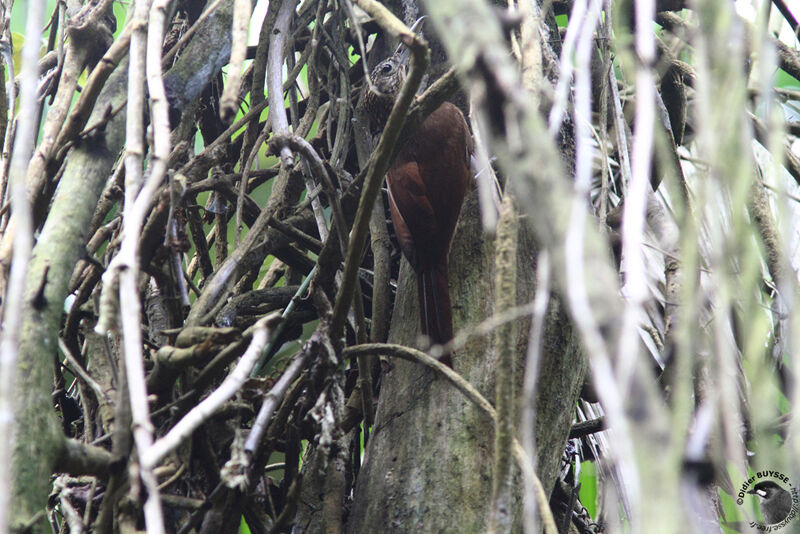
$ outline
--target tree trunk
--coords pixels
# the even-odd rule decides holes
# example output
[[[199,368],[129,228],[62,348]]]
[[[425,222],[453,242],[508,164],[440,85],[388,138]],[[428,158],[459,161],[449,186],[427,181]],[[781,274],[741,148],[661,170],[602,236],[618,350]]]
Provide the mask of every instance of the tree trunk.
[[[450,385],[427,368],[405,361],[390,361],[390,370],[383,377],[376,422],[358,479],[353,508],[347,526],[347,532],[484,532],[489,510],[494,424]],[[547,491],[552,488],[585,370],[585,361],[571,341],[571,330],[556,303],[552,303],[544,345],[542,371],[544,386],[539,388],[537,429],[538,471]],[[471,193],[465,204],[451,252],[450,279],[455,330],[470,329],[492,314],[493,293],[494,241],[482,233],[476,195]],[[415,275],[405,260],[402,265],[389,342],[415,346],[419,332],[418,308]],[[454,358],[454,368],[489,399],[493,399],[495,357],[485,336],[470,341]],[[517,301],[521,304],[531,301],[535,290],[535,248],[528,234],[522,230],[518,256]],[[511,340],[521,370],[528,339],[528,319],[524,319]],[[521,484],[514,484],[513,531],[521,531]],[[517,372],[515,388],[521,388],[522,374]]]

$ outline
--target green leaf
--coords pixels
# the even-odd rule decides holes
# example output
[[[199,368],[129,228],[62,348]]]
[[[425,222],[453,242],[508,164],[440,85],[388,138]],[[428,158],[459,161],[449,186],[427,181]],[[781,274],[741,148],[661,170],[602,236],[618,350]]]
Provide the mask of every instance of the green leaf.
[[[23,47],[25,40],[25,36],[20,33],[12,32],[13,55],[14,67],[14,74],[16,77],[19,73],[21,68],[21,51]]]
[[[113,2],[113,13],[116,19],[116,30],[114,33],[114,39],[116,39],[121,33],[124,28],[127,19],[128,13],[128,5],[117,1]]]
[[[778,70],[775,76],[775,80],[774,84],[776,88],[789,89],[800,90],[800,82],[782,69],[778,69]]]
[[[581,463],[581,470],[579,478],[580,487],[579,494],[579,498],[581,503],[586,509],[593,520],[596,520],[597,485],[596,464],[591,461],[585,461]]]

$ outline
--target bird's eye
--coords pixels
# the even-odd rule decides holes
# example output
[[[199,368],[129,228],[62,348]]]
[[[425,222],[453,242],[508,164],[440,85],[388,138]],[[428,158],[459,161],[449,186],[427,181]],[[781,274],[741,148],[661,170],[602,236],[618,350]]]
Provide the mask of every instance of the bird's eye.
[[[382,65],[380,70],[382,74],[386,75],[391,73],[393,69],[393,66],[389,63],[385,63],[387,64]]]

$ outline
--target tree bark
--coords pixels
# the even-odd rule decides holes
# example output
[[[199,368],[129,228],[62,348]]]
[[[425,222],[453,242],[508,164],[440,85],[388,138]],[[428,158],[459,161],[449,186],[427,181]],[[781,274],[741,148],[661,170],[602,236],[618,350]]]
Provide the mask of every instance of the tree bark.
[[[19,351],[22,357],[18,365],[17,406],[16,410],[23,425],[19,425],[13,460],[14,484],[12,500],[13,525],[23,525],[45,506],[55,461],[62,456],[65,439],[52,406],[53,366],[64,303],[71,274],[85,246],[87,229],[109,171],[123,143],[125,115],[124,110],[112,118],[106,126],[104,136],[89,142],[81,142],[68,157],[63,175],[52,206],[33,253],[26,282],[25,303]],[[89,122],[90,126],[102,120],[106,107],[117,108],[126,96],[127,60],[110,77]],[[39,521],[35,531],[49,531],[47,523]]]
[[[486,530],[491,491],[491,464],[494,426],[468,400],[431,371],[406,361],[393,361],[383,379],[375,425],[359,477],[346,532],[476,532]],[[538,471],[547,491],[552,488],[572,417],[572,412],[587,365],[571,340],[571,330],[557,302],[552,303],[544,345],[542,369],[543,385],[537,397]],[[495,241],[482,234],[476,196],[473,192],[465,204],[451,252],[450,279],[455,330],[471,328],[492,314]],[[405,260],[402,264],[389,341],[416,347],[419,330],[415,275]],[[454,356],[454,367],[486,397],[493,399],[495,356],[489,349],[488,337],[480,337],[471,341]],[[528,232],[522,229],[518,254],[517,303],[532,301],[535,289],[535,247]],[[529,320],[523,319],[511,343],[521,369],[526,351]],[[512,530],[521,531],[521,495],[518,471],[515,466]],[[514,377],[516,390],[521,391],[522,374]]]

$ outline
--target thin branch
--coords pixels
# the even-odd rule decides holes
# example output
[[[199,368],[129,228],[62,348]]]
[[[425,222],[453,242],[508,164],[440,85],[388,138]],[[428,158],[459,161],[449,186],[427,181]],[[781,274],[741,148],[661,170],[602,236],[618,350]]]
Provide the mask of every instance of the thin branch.
[[[104,478],[109,475],[115,460],[119,460],[112,453],[101,447],[90,444],[84,443],[75,439],[69,438],[65,440],[65,446],[60,456],[57,460],[55,470],[69,473],[75,475],[92,475]]]
[[[169,114],[169,106],[163,80],[161,49],[165,27],[169,0],[155,0],[150,10],[150,21],[148,29],[147,56],[147,82],[150,95],[150,102],[153,136],[153,144],[150,165],[150,175],[144,188],[137,198],[137,204],[141,204],[140,210],[147,210],[157,187],[161,184],[167,170],[168,159],[171,151]]]
[[[164,56],[162,62],[162,67],[169,65],[176,54],[185,46],[207,18],[212,15],[219,5],[221,5],[223,0],[214,0],[203,12],[194,23],[181,37],[176,43]]]
[[[281,377],[267,394],[245,442],[244,449],[249,455],[249,460],[254,457],[259,447],[261,440],[269,422],[272,414],[278,406],[285,395],[290,386],[299,375],[306,363],[310,354],[307,346],[296,356],[283,373]]]
[[[323,243],[319,240],[291,225],[279,219],[272,217],[269,221],[269,225],[275,228],[289,237],[303,247],[307,248],[316,254],[319,254],[323,247]]]
[[[644,238],[647,196],[651,188],[650,170],[653,153],[653,140],[655,124],[655,86],[651,68],[656,58],[654,35],[650,25],[655,13],[655,0],[643,0],[637,3],[635,46],[639,60],[636,73],[635,135],[633,141],[631,160],[631,181],[628,185],[623,208],[622,243],[622,253],[625,264],[625,285],[623,289],[626,296],[617,356],[617,381],[622,393],[628,391],[639,351],[638,325],[648,293],[645,261],[642,246]],[[632,495],[635,487],[631,486]]]
[[[625,188],[631,181],[631,176],[632,172],[631,168],[629,138],[629,129],[625,118],[615,72],[613,68],[609,68],[607,74],[608,79],[607,83],[611,93],[611,98],[613,109],[614,128],[616,136],[616,141],[620,162],[620,170],[623,178],[622,183]],[[610,19],[605,23],[610,27]],[[610,13],[609,9],[606,9],[606,14]],[[605,4],[610,8],[610,3]],[[607,3],[611,0],[605,0]]]
[[[126,198],[124,214],[124,236],[120,250],[104,275],[104,292],[113,291],[116,285],[114,278],[119,277],[119,293],[124,353],[134,428],[133,433],[140,458],[149,450],[153,441],[153,428],[150,420],[142,348],[142,336],[140,327],[141,305],[139,299],[138,282],[139,268],[137,252],[139,237],[151,200],[165,173],[170,150],[168,110],[161,69],[161,53],[167,6],[167,0],[139,0],[136,5],[134,15],[138,20],[137,32],[131,39],[129,86],[129,107],[127,118],[127,139],[129,150],[126,160]],[[165,532],[156,476],[149,465],[141,463],[140,475],[148,493],[144,506],[145,519],[148,531],[157,534]],[[145,69],[150,94],[154,144],[151,158],[150,175],[140,192],[141,174],[141,159],[143,155],[143,79]],[[141,62],[146,15],[149,11],[147,33],[145,66]],[[109,325],[111,319],[106,315],[106,320],[102,316],[97,325],[101,330]]]
[[[798,38],[798,33],[800,30],[797,19],[789,8],[786,4],[784,0],[772,0],[772,2],[780,12],[791,28],[796,38]]]
[[[475,152],[471,159],[473,175],[477,184],[481,218],[484,231],[492,233],[496,230],[500,200],[499,185],[496,174],[493,168],[486,144],[481,133],[484,127],[478,114],[471,114],[470,119],[472,126]]]
[[[108,78],[128,52],[135,19],[133,17],[123,30],[122,34],[117,38],[92,71],[83,87],[77,100],[58,135],[53,154],[60,152],[62,148],[83,130],[93,109],[101,90]]]
[[[73,354],[61,337],[59,337],[58,340],[59,348],[65,356],[70,365],[70,371],[86,383],[90,387],[97,397],[98,402],[110,403],[110,399],[103,390],[99,383],[84,369],[82,365]]]
[[[251,107],[247,113],[224,131],[198,154],[179,169],[176,173],[176,178],[182,177],[190,184],[206,178],[208,169],[210,168],[225,155],[224,146],[231,142],[231,137],[240,129],[254,119],[257,121],[262,111],[270,105],[266,101]]]
[[[0,203],[6,204],[7,200],[9,170],[11,162],[14,138],[15,126],[17,91],[17,87],[15,83],[11,83],[7,85],[7,102],[8,106],[6,127],[3,136],[2,163],[0,163]],[[10,29],[6,26],[4,37],[7,36],[0,45],[0,52],[3,58],[3,62],[8,69],[8,79],[14,79],[15,73],[15,66],[14,62]]]
[[[193,432],[218,411],[223,404],[229,400],[237,393],[248,378],[268,342],[272,337],[272,330],[278,323],[281,317],[275,312],[258,321],[254,326],[251,342],[246,351],[236,366],[217,389],[196,406],[171,428],[167,434],[156,441],[145,451],[141,454],[140,458],[143,468],[151,469],[156,467],[163,458],[191,436]]]
[[[320,239],[324,243],[328,238],[329,232],[323,206],[319,198],[319,192],[322,185],[317,186],[310,171],[302,172],[306,188],[306,198],[310,198],[311,205]],[[306,160],[306,169],[311,166]]]
[[[236,230],[234,236],[234,243],[238,246],[243,228],[242,224],[244,204],[252,166],[262,145],[269,135],[271,131],[271,122],[268,117],[263,129],[256,138],[244,163],[236,203],[236,214],[235,218],[236,224]],[[249,124],[254,126],[257,122]]]
[[[409,109],[408,114],[397,144],[395,148],[399,149],[410,137],[415,132],[419,126],[431,113],[437,109],[460,88],[459,79],[455,68],[450,68],[420,95],[414,98],[413,103]]]
[[[561,69],[559,80],[555,89],[554,101],[549,114],[549,124],[548,131],[551,136],[555,136],[560,129],[566,112],[570,94],[570,85],[575,71],[576,93],[579,89],[579,77],[584,76],[589,76],[588,59],[580,57],[586,55],[586,46],[593,41],[594,31],[599,15],[599,2],[595,0],[578,0],[573,3],[566,34],[562,49],[560,65]],[[577,56],[575,61],[576,65],[573,65],[573,55]],[[593,3],[590,10],[589,2]],[[587,115],[584,120],[589,120]]]
[[[68,116],[80,75],[84,69],[90,49],[93,44],[74,37],[77,31],[70,31],[72,37],[67,46],[58,81],[58,88],[54,100],[47,111],[46,119],[41,136],[41,140],[27,172],[27,181],[30,195],[34,201],[46,185],[48,176],[47,167],[59,147],[57,141],[61,137],[62,127]],[[94,11],[85,25],[98,26],[98,12]]]
[[[285,308],[281,315],[281,319],[287,319],[293,312],[299,301],[303,299],[307,292],[309,287],[317,272],[318,265],[317,263],[306,276],[302,283],[292,297],[289,303]],[[270,343],[263,352],[263,353],[257,364],[252,371],[251,376],[256,376],[262,372],[268,358],[275,349],[275,345],[278,341],[283,332],[286,323],[285,321],[278,325],[277,330]]]
[[[612,452],[624,475],[632,496],[638,495],[638,473],[633,457],[633,442],[624,412],[624,394],[618,387],[612,369],[610,348],[595,317],[587,285],[586,256],[587,242],[586,235],[588,215],[586,205],[590,194],[593,169],[592,153],[590,57],[594,42],[591,33],[578,47],[576,77],[575,104],[576,170],[575,185],[576,193],[571,200],[569,223],[566,232],[566,247],[565,251],[567,284],[566,293],[575,325],[583,338],[585,349],[592,357],[594,382],[603,384],[602,395],[604,406],[619,433],[616,445]],[[592,9],[593,27],[599,18],[601,5],[593,0]],[[635,505],[631,507],[632,521],[639,521],[638,509]],[[611,83],[615,84],[617,79],[612,79]]]
[[[287,135],[289,131],[288,121],[284,105],[282,76],[287,38],[290,34],[290,25],[295,12],[296,0],[283,0],[278,12],[275,25],[270,35],[267,66],[268,99],[270,111],[270,122],[273,132],[277,135]],[[293,162],[292,153],[287,145],[280,148],[280,158],[283,167],[291,166]]]
[[[526,496],[535,494],[535,481],[526,476],[531,472],[535,472],[536,445],[535,440],[536,407],[535,403],[536,393],[536,386],[539,374],[539,368],[542,357],[542,348],[547,309],[550,298],[550,266],[549,253],[544,251],[539,254],[537,261],[536,293],[534,298],[532,323],[530,327],[522,395],[521,434],[521,443],[525,452],[525,459],[531,464],[523,471]],[[525,515],[524,521],[525,533],[530,534],[536,533],[536,510],[531,499],[526,499],[524,503]]]
[[[570,430],[569,439],[573,439],[580,438],[603,431],[607,429],[607,424],[604,417],[600,417],[593,419],[573,424]]]
[[[66,476],[62,475],[54,481],[54,488],[58,493],[59,501],[65,521],[69,528],[70,533],[82,534],[86,531],[86,527],[80,514],[71,503],[70,498],[73,491],[69,489]]]
[[[271,141],[269,145],[278,147],[287,146],[294,151],[300,152],[308,163],[313,173],[325,188],[333,213],[339,241],[343,252],[347,250],[348,239],[346,231],[347,227],[346,222],[336,189],[322,159],[313,147],[304,139],[297,136],[283,136],[276,134]],[[312,188],[308,191],[309,195],[315,188]],[[312,205],[319,199],[314,199]],[[325,240],[321,232],[320,237]]]
[[[239,108],[239,94],[242,78],[242,69],[247,51],[248,29],[253,7],[251,0],[233,0],[232,45],[230,61],[228,68],[228,78],[219,102],[221,120],[226,123],[231,122]]]

